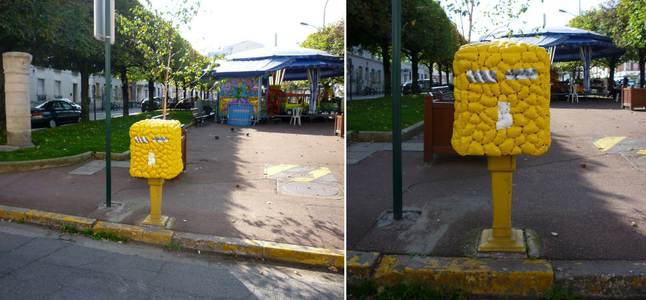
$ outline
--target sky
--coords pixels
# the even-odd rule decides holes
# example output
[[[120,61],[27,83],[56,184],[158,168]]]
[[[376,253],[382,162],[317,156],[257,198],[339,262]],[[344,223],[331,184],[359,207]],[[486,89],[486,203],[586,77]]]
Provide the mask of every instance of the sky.
[[[579,10],[579,4],[580,2],[582,12],[592,8],[598,7],[604,1],[600,0],[544,0],[530,0],[530,6],[527,12],[520,17],[512,24],[511,28],[533,28],[542,26],[543,22],[543,14],[545,14],[547,27],[556,26],[565,26],[571,18],[578,14]],[[491,29],[494,27],[484,13],[485,10],[494,6],[497,0],[480,0],[481,6],[475,11],[476,27]],[[472,32],[472,40],[479,38],[482,32],[476,32],[474,35]],[[459,20],[454,18],[453,21],[457,24],[459,30]],[[570,13],[563,13],[558,11],[562,9]],[[442,3],[450,2],[452,0],[444,0]]]
[[[323,9],[327,0],[200,0],[200,12],[192,20],[188,27],[181,28],[181,35],[190,42],[194,48],[204,54],[238,42],[249,40],[261,43],[267,46],[274,46],[274,34],[278,35],[278,47],[285,47],[297,46],[311,33],[315,32],[316,28],[299,24],[303,22],[319,27],[323,24]],[[328,0],[325,18],[326,25],[345,19],[345,0]],[[175,1],[169,0],[151,0],[153,7],[160,10],[166,10]]]

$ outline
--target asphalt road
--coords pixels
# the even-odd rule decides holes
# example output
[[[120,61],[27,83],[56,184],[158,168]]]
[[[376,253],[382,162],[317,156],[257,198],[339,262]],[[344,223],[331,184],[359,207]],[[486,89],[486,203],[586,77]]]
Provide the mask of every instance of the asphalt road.
[[[7,299],[219,299],[343,299],[343,275],[269,264],[246,260],[237,260],[220,256],[166,251],[161,249],[132,243],[121,244],[107,241],[97,241],[80,236],[66,234],[29,225],[9,223],[0,220],[0,299]]]

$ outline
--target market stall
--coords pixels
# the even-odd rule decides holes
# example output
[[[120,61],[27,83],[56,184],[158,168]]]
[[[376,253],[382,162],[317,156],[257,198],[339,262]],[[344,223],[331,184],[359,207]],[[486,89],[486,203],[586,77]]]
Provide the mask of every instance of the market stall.
[[[321,96],[329,93],[329,91],[320,89],[320,79],[332,77],[343,76],[343,58],[331,55],[323,51],[305,48],[261,48],[233,54],[224,60],[218,61],[215,69],[210,74],[214,79],[222,81],[218,94],[218,119],[229,118],[232,105],[244,106],[247,108],[235,108],[242,111],[249,110],[255,120],[289,115],[293,107],[299,107],[307,114],[311,116],[319,114],[321,110]],[[308,89],[300,91],[286,91],[281,88],[281,82],[298,80],[308,80]]]

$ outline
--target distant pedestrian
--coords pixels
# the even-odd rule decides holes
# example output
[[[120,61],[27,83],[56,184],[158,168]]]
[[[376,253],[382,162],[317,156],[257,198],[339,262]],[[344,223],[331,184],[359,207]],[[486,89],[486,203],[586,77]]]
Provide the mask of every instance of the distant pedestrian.
[[[624,76],[622,82],[622,86],[623,88],[627,88],[629,83],[629,80],[627,76]]]

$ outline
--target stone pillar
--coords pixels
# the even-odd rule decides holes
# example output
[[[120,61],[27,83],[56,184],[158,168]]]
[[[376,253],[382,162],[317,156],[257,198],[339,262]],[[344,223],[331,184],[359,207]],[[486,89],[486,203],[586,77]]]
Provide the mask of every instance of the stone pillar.
[[[29,76],[29,71],[32,58],[30,54],[22,52],[6,52],[2,54],[4,70],[5,92],[6,116],[7,138],[7,146],[29,147],[33,146],[31,136],[31,118],[29,92],[29,87],[30,83]]]

